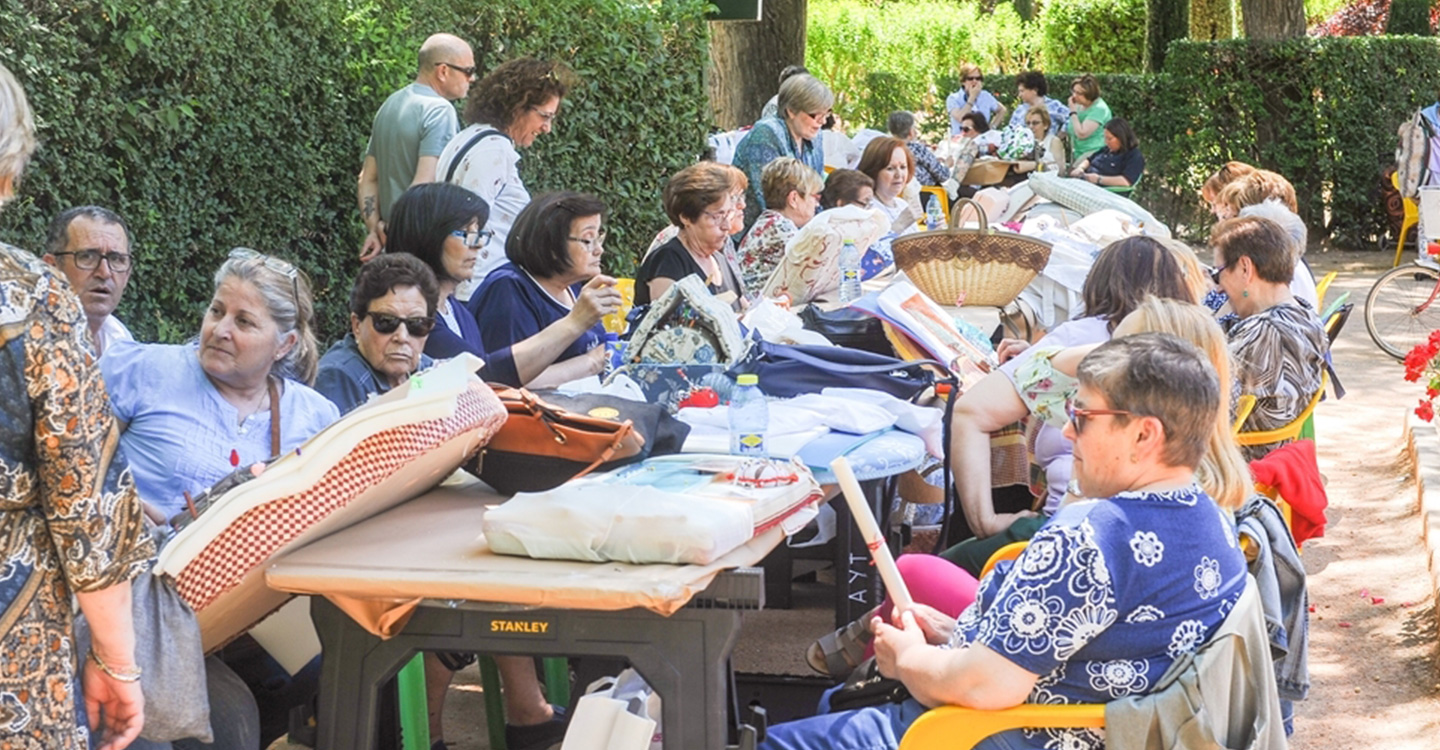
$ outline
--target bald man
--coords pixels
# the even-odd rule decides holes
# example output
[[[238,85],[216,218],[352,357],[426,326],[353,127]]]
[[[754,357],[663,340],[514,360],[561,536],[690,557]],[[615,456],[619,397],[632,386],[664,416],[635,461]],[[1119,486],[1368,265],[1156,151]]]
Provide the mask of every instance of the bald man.
[[[459,128],[458,117],[452,102],[465,97],[476,72],[473,50],[467,42],[451,34],[435,34],[426,39],[419,50],[417,75],[414,82],[390,95],[375,116],[358,183],[358,204],[368,232],[360,258],[367,261],[383,249],[386,222],[391,207],[400,194],[412,185],[434,181],[438,156]]]

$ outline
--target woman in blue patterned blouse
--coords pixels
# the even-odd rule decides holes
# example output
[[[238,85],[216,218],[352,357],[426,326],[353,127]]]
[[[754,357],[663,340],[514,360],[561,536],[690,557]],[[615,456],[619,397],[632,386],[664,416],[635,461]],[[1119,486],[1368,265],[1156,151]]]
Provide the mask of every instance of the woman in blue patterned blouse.
[[[770,750],[896,748],[908,727],[928,708],[947,704],[997,710],[1025,703],[1102,703],[1149,692],[1173,662],[1199,649],[1222,622],[1245,588],[1246,569],[1231,519],[1196,483],[1195,473],[1221,414],[1221,389],[1214,369],[1199,348],[1171,335],[1149,333],[1115,339],[1098,347],[1078,366],[1079,387],[1064,434],[1074,442],[1075,476],[1084,497],[1097,499],[1065,504],[1013,563],[1002,563],[981,581],[977,601],[955,620],[920,604],[899,613],[898,628],[876,621],[876,655],[881,674],[901,680],[912,696],[901,702],[830,714],[775,726],[761,747]],[[980,743],[982,750],[1059,747],[1100,750],[1104,738],[1092,730],[1005,731]]]

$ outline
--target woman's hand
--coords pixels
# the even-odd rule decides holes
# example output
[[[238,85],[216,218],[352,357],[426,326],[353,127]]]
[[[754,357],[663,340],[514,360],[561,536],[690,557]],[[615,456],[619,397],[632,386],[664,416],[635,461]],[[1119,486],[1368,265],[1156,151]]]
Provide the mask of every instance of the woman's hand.
[[[605,316],[617,312],[621,307],[623,300],[614,278],[601,274],[591,279],[582,289],[570,314],[583,324],[584,329],[592,327]]]
[[[122,682],[103,672],[88,656],[83,662],[82,673],[82,688],[91,731],[99,731],[100,743],[98,750],[122,750],[137,738],[144,724],[143,695],[139,682]],[[118,664],[108,661],[107,665],[116,670],[133,669],[134,664]]]
[[[1086,180],[1094,184],[1099,185],[1101,176],[1095,173],[1086,173],[1084,176]]]
[[[1037,517],[1037,513],[1028,509],[1013,513],[997,513],[984,520],[979,524],[985,528],[975,530],[987,537],[1004,532],[1015,522],[1021,519]]]
[[[872,620],[872,631],[875,637],[874,648],[877,665],[882,676],[894,679],[900,679],[898,662],[905,652],[927,644],[926,636],[922,628],[917,622],[915,616],[909,609],[900,614],[897,627],[886,624],[881,618],[877,617]]]
[[[925,637],[926,642],[931,645],[941,645],[948,643],[956,625],[956,620],[931,606],[916,602],[907,610],[914,615],[915,620]],[[902,621],[897,613],[891,620]]]
[[[1006,338],[1002,339],[996,350],[998,363],[1003,364],[1016,356],[1030,347],[1030,342],[1020,339]]]

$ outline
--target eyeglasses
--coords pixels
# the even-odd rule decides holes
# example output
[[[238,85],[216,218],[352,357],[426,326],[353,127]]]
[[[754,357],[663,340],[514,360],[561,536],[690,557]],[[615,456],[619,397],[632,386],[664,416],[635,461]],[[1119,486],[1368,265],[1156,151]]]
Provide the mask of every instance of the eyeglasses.
[[[418,338],[426,337],[432,331],[435,321],[430,317],[401,317],[386,313],[367,311],[366,316],[371,320],[371,324],[375,331],[382,335],[389,335],[395,333],[403,322],[407,332],[411,337]]]
[[[735,207],[719,211],[706,211],[703,215],[711,219],[711,221],[717,224],[727,224],[741,209]]]
[[[983,76],[966,76],[963,80],[968,82],[969,81],[983,81]]]
[[[1226,265],[1222,264],[1210,270],[1210,277],[1216,286],[1220,286],[1220,276],[1222,272],[1226,267]]]
[[[444,66],[457,71],[463,74],[468,78],[474,78],[477,71],[477,66],[461,66],[446,62],[438,62],[435,66]]]
[[[1040,126],[1044,125],[1043,120],[1030,120],[1026,121],[1026,125],[1033,127]]]
[[[75,251],[65,251],[52,253],[55,257],[68,256],[73,256],[73,261],[76,267],[82,270],[92,270],[97,269],[102,258],[107,264],[112,272],[121,273],[128,271],[131,267],[132,257],[129,253],[108,252],[92,249]]]
[[[549,112],[544,111],[535,106],[531,106],[527,108],[534,112],[539,116],[543,123],[549,124],[552,123],[558,114],[558,110]]]
[[[603,245],[607,234],[606,230],[601,229],[594,238],[584,238],[569,236],[569,240],[579,243],[585,248],[587,252],[595,252],[596,250],[603,249]]]
[[[1122,410],[1096,409],[1087,409],[1077,408],[1072,400],[1067,400],[1065,404],[1066,414],[1073,425],[1077,436],[1084,430],[1084,419],[1100,416],[1112,416],[1131,415],[1131,412]]]
[[[959,132],[966,133],[971,133],[975,132],[974,126],[966,125],[962,125]]]
[[[828,110],[818,113],[807,113],[808,116],[818,123],[823,123],[832,114],[833,110]]]
[[[494,235],[494,230],[465,230],[453,230],[450,235],[460,238],[467,248],[476,249],[486,246]]]
[[[298,314],[300,306],[300,294],[298,286],[299,271],[294,265],[287,261],[257,251],[249,248],[237,247],[231,250],[228,256],[231,260],[252,261],[261,261],[266,268],[288,277],[292,284],[292,291]]]

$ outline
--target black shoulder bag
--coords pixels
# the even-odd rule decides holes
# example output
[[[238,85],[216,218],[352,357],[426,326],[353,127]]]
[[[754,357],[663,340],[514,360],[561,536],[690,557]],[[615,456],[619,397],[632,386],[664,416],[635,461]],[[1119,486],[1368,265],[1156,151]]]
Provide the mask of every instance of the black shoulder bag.
[[[443,181],[447,183],[451,182],[456,171],[463,158],[473,146],[485,138],[493,135],[497,135],[511,141],[509,136],[499,130],[491,129],[481,131],[460,149],[452,160]]]

